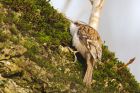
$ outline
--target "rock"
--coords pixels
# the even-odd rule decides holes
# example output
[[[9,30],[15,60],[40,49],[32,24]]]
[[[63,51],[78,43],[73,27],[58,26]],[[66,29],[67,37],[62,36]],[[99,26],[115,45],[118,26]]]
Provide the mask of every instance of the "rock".
[[[94,71],[92,84],[91,88],[87,88],[83,83],[83,79],[84,71],[86,67],[83,59],[78,56],[77,62],[73,62],[74,60],[74,55],[70,52],[68,48],[71,44],[71,37],[69,31],[68,32],[70,23],[63,15],[59,13],[45,0],[0,0],[0,93],[127,93],[140,93],[140,88],[139,84],[127,68],[125,68],[118,72],[114,69],[116,69],[124,63],[115,58],[115,54],[108,50],[107,46],[103,46],[103,51],[102,62],[98,63]]]
[[[4,86],[3,92],[6,93],[33,93],[33,91],[27,88],[24,88],[16,84],[13,80],[9,79],[8,81],[7,79],[7,82]]]

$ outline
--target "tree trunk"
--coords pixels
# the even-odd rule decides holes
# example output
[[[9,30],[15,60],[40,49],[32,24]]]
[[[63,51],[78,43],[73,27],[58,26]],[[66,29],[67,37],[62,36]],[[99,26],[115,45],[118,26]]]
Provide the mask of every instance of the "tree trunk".
[[[98,30],[99,21],[100,15],[101,10],[104,2],[104,0],[90,0],[92,7],[91,15],[90,16],[89,21],[89,25],[95,29],[96,30]]]

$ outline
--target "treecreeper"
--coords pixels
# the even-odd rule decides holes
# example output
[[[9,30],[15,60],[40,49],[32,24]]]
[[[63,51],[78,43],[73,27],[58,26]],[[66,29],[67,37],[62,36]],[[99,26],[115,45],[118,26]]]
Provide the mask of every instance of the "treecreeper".
[[[90,26],[86,24],[84,24],[80,22],[72,22],[70,28],[70,32],[73,38],[72,39],[73,46],[77,49],[78,53],[79,51],[80,53],[86,60],[87,67],[86,72],[84,76],[83,82],[88,86],[90,87],[92,83],[92,78],[94,67],[96,63],[97,62],[101,61],[102,53],[102,41],[98,33],[95,29]]]
[[[73,45],[81,54],[86,60],[87,67],[85,75],[83,81],[86,85],[90,87],[92,83],[92,77],[94,70],[93,72],[96,62],[97,62],[101,61],[102,53],[102,41],[97,31],[98,29],[98,27],[100,15],[101,10],[104,3],[104,0],[89,0],[92,6],[92,9],[91,14],[89,20],[89,24],[87,24],[80,22],[75,22],[71,21],[71,24],[70,31],[73,38]]]

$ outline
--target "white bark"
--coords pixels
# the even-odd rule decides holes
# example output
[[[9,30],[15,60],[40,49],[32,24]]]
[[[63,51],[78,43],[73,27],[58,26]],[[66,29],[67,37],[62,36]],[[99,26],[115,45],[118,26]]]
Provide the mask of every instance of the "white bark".
[[[99,21],[100,15],[102,9],[103,3],[104,5],[104,0],[90,0],[92,7],[91,15],[90,16],[89,21],[89,25],[95,29],[96,30],[98,30]]]

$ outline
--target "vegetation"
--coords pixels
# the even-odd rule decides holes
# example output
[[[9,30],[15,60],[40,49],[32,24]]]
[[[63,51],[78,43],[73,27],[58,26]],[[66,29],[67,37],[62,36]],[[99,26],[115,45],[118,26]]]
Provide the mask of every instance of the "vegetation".
[[[96,66],[93,77],[93,83],[90,89],[85,86],[82,81],[84,73],[85,68],[84,63],[80,63],[81,61],[74,62],[74,57],[73,53],[69,51],[68,46],[71,46],[71,37],[69,33],[69,27],[70,23],[63,15],[59,13],[45,0],[0,0],[0,93],[140,93],[140,88],[139,83],[135,80],[134,76],[130,73],[128,68],[124,68],[120,71],[116,70],[124,64],[116,58],[115,59],[115,54],[109,51],[107,46],[103,46],[103,51],[102,62],[98,63]],[[78,55],[78,59],[80,58]]]

